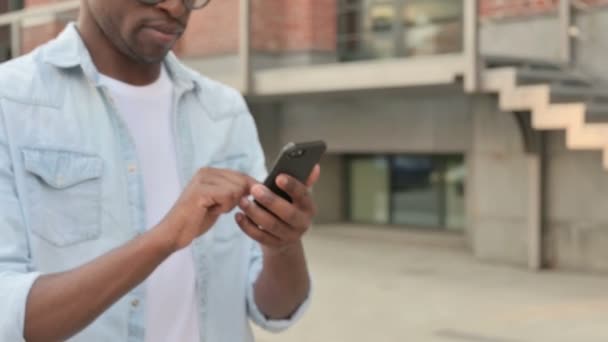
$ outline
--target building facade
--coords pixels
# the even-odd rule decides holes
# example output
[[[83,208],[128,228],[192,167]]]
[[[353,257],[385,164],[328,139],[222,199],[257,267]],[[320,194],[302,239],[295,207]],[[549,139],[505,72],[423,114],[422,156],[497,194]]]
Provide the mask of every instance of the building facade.
[[[315,190],[321,223],[352,223],[443,232],[463,236],[473,254],[481,259],[525,266],[608,272],[608,172],[604,148],[608,148],[608,129],[603,122],[608,115],[608,41],[608,0],[578,0],[564,6],[560,0],[479,0],[474,17],[467,12],[468,0],[213,0],[206,9],[193,13],[189,29],[174,50],[187,64],[204,74],[238,88],[244,93],[256,118],[269,162],[288,141],[326,140],[330,148],[323,162],[323,178]],[[29,51],[53,36],[78,12],[70,10],[20,21],[21,54]],[[472,91],[465,86],[472,45],[478,60],[478,84]],[[25,0],[27,11],[41,4],[60,1]],[[475,18],[479,23],[477,34],[470,35]]]

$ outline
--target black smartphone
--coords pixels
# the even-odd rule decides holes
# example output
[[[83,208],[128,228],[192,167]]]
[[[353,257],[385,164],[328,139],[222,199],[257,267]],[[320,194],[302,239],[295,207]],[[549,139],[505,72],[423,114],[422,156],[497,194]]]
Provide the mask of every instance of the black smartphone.
[[[263,184],[270,189],[274,193],[292,203],[291,197],[276,185],[276,178],[281,174],[286,174],[293,177],[303,183],[307,181],[315,165],[319,163],[327,148],[325,141],[311,141],[313,142],[291,143],[287,144],[282,150],[275,162],[273,167]]]

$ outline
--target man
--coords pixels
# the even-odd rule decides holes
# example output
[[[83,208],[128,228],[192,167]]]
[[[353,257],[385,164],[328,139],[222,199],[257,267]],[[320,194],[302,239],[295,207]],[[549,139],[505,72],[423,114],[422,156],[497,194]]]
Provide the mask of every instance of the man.
[[[308,189],[317,181],[320,171],[316,166],[306,186],[283,174],[276,183],[294,198],[293,205],[279,198],[258,183],[265,175],[264,159],[253,120],[240,94],[183,67],[170,52],[185,28],[191,12],[206,5],[207,0],[82,0],[78,25],[70,24],[58,38],[30,54],[0,66],[0,341],[163,341],[217,341],[226,342],[253,341],[249,319],[268,330],[279,331],[291,325],[303,313],[309,298],[310,284],[301,239],[311,223],[315,210]],[[252,195],[267,211],[248,199]]]

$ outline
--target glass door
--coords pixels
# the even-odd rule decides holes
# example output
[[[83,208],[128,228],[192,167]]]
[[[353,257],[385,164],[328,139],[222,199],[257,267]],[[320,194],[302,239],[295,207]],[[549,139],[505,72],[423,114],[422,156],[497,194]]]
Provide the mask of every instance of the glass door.
[[[366,223],[389,224],[389,165],[387,159],[383,157],[355,157],[349,160],[349,178],[350,220],[354,222]]]

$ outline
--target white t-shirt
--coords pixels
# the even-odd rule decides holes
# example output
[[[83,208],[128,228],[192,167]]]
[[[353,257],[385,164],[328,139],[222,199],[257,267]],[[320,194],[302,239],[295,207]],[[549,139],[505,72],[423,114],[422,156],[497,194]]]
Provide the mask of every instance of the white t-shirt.
[[[166,215],[180,195],[181,191],[176,159],[172,120],[173,85],[163,66],[160,78],[148,86],[133,86],[105,76],[101,76],[101,83],[107,87],[119,114],[128,127],[135,143],[144,184],[147,226],[152,228]],[[194,264],[192,250],[188,247],[174,254],[158,267],[146,281],[146,321],[145,326],[146,342],[191,342],[200,341],[198,314],[198,295],[196,291]]]

